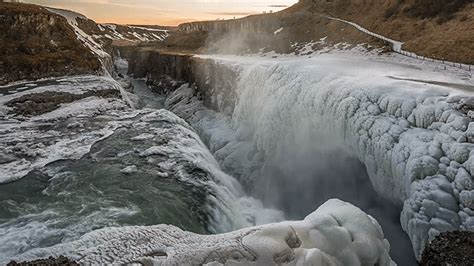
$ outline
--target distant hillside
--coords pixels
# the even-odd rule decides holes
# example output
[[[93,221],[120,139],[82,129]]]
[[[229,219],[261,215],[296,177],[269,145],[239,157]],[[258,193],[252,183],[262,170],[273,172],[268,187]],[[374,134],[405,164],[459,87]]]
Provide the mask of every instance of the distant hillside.
[[[305,1],[312,12],[317,13],[329,14],[333,16],[353,21],[371,30],[394,39],[405,42],[404,49],[429,57],[465,63],[474,63],[474,16],[474,0],[468,0],[341,0],[335,1]]]
[[[302,43],[312,42],[314,47],[323,46],[331,46],[341,42],[350,45],[365,43],[377,47],[383,47],[383,43],[372,37],[360,32],[352,26],[326,18],[328,16],[352,21],[374,32],[405,43],[403,49],[428,57],[466,63],[474,63],[474,0],[311,0],[302,0],[286,10],[276,13],[250,16],[245,18],[225,21],[210,21],[186,23],[180,25],[178,33],[165,41],[162,45],[164,50],[191,50],[215,52],[236,52],[266,50],[272,50],[284,53],[298,51]],[[324,37],[324,43],[319,41]]]

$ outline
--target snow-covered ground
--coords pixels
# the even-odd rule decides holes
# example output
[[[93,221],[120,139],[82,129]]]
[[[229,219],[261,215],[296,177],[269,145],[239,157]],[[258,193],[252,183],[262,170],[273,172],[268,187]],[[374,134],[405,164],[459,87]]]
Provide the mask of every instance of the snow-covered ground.
[[[89,97],[75,102],[63,104],[57,109],[51,112],[31,117],[16,116],[11,113],[12,108],[5,105],[9,101],[31,94],[50,91],[77,94],[81,94],[92,90],[96,91],[105,90],[121,90],[120,85],[109,77],[85,76],[76,76],[55,80],[53,85],[31,86],[26,90],[6,95],[0,97],[0,155],[5,161],[0,166],[0,184],[15,181],[25,176],[28,172],[60,159],[77,159],[87,153],[92,145],[112,134],[115,129],[120,126],[120,122],[94,123],[86,130],[80,121],[84,118],[94,117],[102,114],[118,112],[129,107],[121,99]],[[67,123],[59,128],[59,122]],[[75,128],[75,124],[83,126]]]
[[[322,158],[312,157],[312,151],[322,148],[342,147],[346,153],[355,156],[364,164],[373,186],[378,194],[396,203],[404,203],[400,223],[411,239],[416,256],[419,257],[426,243],[440,232],[452,230],[474,230],[474,195],[473,186],[474,160],[474,131],[472,99],[474,92],[472,73],[451,69],[445,70],[426,61],[419,61],[398,55],[384,56],[366,54],[362,56],[353,50],[327,54],[313,54],[305,56],[229,56],[209,55],[200,57],[208,60],[219,68],[228,68],[238,73],[238,79],[229,81],[235,89],[230,93],[214,88],[216,92],[207,100],[220,107],[229,102],[233,104],[228,114],[212,112],[194,98],[194,89],[184,86],[167,99],[167,106],[176,113],[185,118],[200,132],[225,170],[251,180],[240,180],[245,183],[254,183],[260,178],[272,178],[267,166],[281,164],[281,171],[287,171],[287,178],[294,178],[304,172],[296,167],[303,160],[316,163]],[[208,72],[209,80],[225,79],[230,77],[214,77],[215,73]]]
[[[380,225],[371,217],[352,205],[336,200],[330,200],[302,221],[286,222],[242,229],[238,231],[219,235],[198,235],[183,231],[176,227],[168,225],[161,225],[146,227],[124,227],[108,228],[90,233],[76,241],[48,248],[30,250],[16,259],[20,260],[30,260],[34,258],[64,255],[83,264],[139,263],[148,265],[220,265],[224,264],[239,265],[388,265],[393,265],[389,255],[390,244],[384,239]]]
[[[87,20],[86,17],[78,13],[72,11],[60,9],[51,8],[47,8],[47,10],[53,13],[57,14],[66,18],[69,23],[73,29],[79,41],[80,41],[100,58],[106,58],[111,56],[102,49],[102,45],[95,41],[93,37],[84,32],[78,25],[77,19]]]

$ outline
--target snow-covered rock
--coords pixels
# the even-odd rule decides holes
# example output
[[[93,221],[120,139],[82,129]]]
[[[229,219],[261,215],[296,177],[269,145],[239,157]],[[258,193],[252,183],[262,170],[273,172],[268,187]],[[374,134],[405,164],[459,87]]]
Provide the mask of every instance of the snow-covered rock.
[[[389,255],[390,244],[385,239],[380,226],[374,219],[350,204],[331,199],[302,221],[284,222],[242,229],[237,231],[218,235],[199,235],[183,231],[176,227],[168,225],[161,225],[145,227],[127,227],[107,228],[90,233],[73,242],[62,244],[48,248],[31,250],[14,259],[19,260],[27,260],[44,257],[64,255],[83,264],[106,264],[117,263],[122,264],[138,262],[144,264],[173,265],[221,265],[225,264],[240,265],[393,265]]]
[[[0,149],[9,155],[12,159],[5,163],[0,164],[0,184],[14,181],[22,178],[31,171],[42,167],[52,162],[63,159],[78,159],[88,152],[93,144],[111,135],[117,128],[121,126],[121,122],[113,121],[101,122],[93,121],[95,117],[102,115],[120,115],[128,107],[123,100],[115,98],[108,99],[96,97],[88,97],[74,102],[61,104],[57,109],[40,115],[20,118],[24,121],[19,121],[6,115],[12,109],[5,104],[10,101],[31,94],[47,92],[65,92],[73,94],[81,94],[92,91],[109,90],[121,90],[120,85],[111,78],[86,75],[88,76],[67,77],[57,80],[53,80],[20,92],[0,96],[0,109],[4,110],[5,114],[0,114]],[[89,122],[87,129],[80,119]],[[67,123],[61,126],[61,122]]]
[[[132,166],[128,166],[121,170],[122,173],[126,174],[130,174],[138,172],[138,170],[137,166],[133,165]]]

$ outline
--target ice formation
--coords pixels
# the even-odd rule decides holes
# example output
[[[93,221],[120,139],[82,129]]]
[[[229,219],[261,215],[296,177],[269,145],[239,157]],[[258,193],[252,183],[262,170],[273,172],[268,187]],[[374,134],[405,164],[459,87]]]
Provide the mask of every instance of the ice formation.
[[[352,205],[338,200],[330,200],[302,221],[284,222],[242,229],[237,231],[218,235],[199,235],[183,231],[176,227],[168,225],[161,225],[146,227],[105,228],[85,235],[76,241],[47,248],[31,250],[14,259],[25,260],[43,257],[64,255],[83,264],[138,263],[149,265],[153,264],[162,265],[270,265],[274,264],[283,265],[394,265],[388,254],[390,248],[377,221]]]
[[[415,253],[419,257],[427,241],[440,232],[451,230],[474,230],[473,188],[474,156],[472,110],[472,78],[463,74],[463,79],[445,72],[441,73],[428,66],[416,67],[417,62],[400,62],[390,61],[385,57],[319,55],[312,58],[281,57],[273,61],[260,57],[216,56],[202,56],[218,68],[226,68],[238,72],[238,78],[228,81],[234,88],[229,92],[225,86],[213,87],[212,81],[229,77],[215,77],[211,71],[207,72],[211,97],[205,100],[223,112],[219,113],[207,109],[195,97],[194,89],[185,85],[168,97],[167,106],[176,113],[185,118],[202,134],[225,169],[244,177],[252,179],[261,177],[266,163],[276,158],[285,158],[285,147],[297,147],[301,150],[315,148],[315,139],[326,136],[364,163],[374,188],[380,195],[404,205],[400,223],[411,239]],[[253,181],[241,180],[245,184]]]

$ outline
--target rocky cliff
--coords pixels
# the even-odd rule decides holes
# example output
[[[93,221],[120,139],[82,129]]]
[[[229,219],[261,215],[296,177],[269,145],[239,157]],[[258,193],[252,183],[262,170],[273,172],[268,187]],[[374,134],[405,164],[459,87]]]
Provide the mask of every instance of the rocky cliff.
[[[73,30],[68,24],[65,18],[52,13],[41,7],[33,5],[4,3],[0,3],[0,42],[2,46],[0,50],[0,85],[18,80],[30,79],[37,79],[45,77],[58,76],[76,74],[95,73],[101,69],[101,64],[95,55],[78,41]]]
[[[85,74],[103,73],[105,69],[109,72],[113,72],[113,45],[119,45],[125,43],[129,45],[136,45],[142,42],[160,42],[167,37],[172,28],[164,27],[127,26],[112,24],[99,24],[78,13],[66,10],[47,8],[35,5],[14,3],[0,3],[0,38],[2,46],[0,50],[0,85],[20,80],[33,80],[48,77]]]

